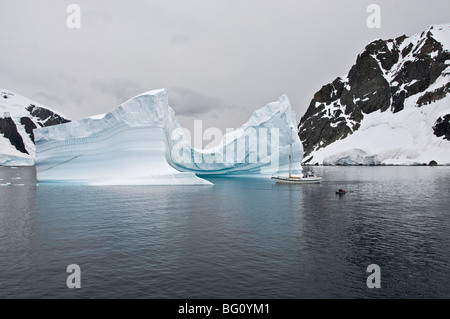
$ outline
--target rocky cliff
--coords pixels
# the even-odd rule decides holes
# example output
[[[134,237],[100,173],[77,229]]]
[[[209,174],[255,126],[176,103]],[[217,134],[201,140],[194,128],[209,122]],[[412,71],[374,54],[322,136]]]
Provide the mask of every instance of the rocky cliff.
[[[305,150],[304,163],[335,164],[349,163],[354,164],[415,164],[436,157],[443,161],[446,155],[450,155],[449,123],[450,117],[450,102],[448,98],[450,90],[450,25],[437,25],[411,37],[403,35],[395,39],[373,41],[358,55],[356,62],[347,74],[322,87],[314,96],[299,125],[299,135]],[[391,139],[397,139],[399,143],[393,143]]]

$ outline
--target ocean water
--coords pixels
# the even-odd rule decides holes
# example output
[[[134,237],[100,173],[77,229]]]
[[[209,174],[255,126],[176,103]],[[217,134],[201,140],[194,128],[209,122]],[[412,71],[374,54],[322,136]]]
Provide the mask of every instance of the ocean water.
[[[36,183],[35,168],[0,168],[0,298],[298,298],[450,298],[450,167],[316,167],[314,171],[325,179],[321,184],[301,185],[281,185],[265,179],[225,178],[208,178],[216,185],[189,187],[133,187],[88,187]],[[68,289],[66,267],[75,263],[81,268],[81,289]],[[366,282],[368,276],[367,267],[375,263],[381,268],[381,289],[368,289]],[[335,193],[340,187],[348,191],[343,197]]]

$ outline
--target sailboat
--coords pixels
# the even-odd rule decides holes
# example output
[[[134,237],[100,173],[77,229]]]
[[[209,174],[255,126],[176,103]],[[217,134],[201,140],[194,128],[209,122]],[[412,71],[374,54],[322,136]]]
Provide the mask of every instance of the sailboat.
[[[313,172],[310,172],[306,174],[302,174],[302,176],[296,176],[292,175],[292,134],[293,128],[291,127],[290,145],[289,162],[289,175],[287,176],[272,176],[272,179],[276,181],[278,183],[292,183],[297,184],[316,183],[320,183],[322,179],[322,177],[315,176]]]

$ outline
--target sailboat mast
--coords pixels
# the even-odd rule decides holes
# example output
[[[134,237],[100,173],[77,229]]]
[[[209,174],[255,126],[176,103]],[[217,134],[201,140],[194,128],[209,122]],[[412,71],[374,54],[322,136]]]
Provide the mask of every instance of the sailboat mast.
[[[289,178],[291,178],[292,174],[291,174],[292,158],[292,130],[293,130],[291,126],[290,135],[290,145],[289,162]]]

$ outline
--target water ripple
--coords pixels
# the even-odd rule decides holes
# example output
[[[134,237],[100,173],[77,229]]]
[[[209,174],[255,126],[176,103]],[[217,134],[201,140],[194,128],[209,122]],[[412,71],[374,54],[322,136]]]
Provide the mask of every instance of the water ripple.
[[[22,187],[0,187],[0,297],[19,298],[318,298],[450,298],[450,277],[448,272],[450,257],[450,218],[449,213],[450,167],[318,167],[315,172],[325,177],[320,185],[277,185],[268,180],[213,178],[214,187],[85,187],[44,184],[36,187],[35,170],[0,168],[1,184],[21,182]],[[66,288],[66,266],[73,263],[79,264],[82,270],[82,289],[74,290]],[[382,289],[372,291],[366,287],[367,265],[378,264],[382,270]],[[347,190],[346,196],[336,196],[335,191],[341,187]]]

